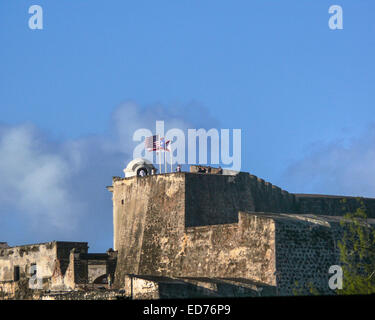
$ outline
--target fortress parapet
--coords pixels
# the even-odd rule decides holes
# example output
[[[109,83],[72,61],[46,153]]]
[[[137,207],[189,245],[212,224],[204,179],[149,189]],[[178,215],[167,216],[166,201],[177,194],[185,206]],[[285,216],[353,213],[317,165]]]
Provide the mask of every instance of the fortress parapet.
[[[198,171],[199,166],[191,166],[191,172],[181,172],[123,178],[114,177],[112,185],[108,189],[113,193],[114,249],[118,251],[118,261],[115,278],[116,284],[122,288],[127,275],[174,277],[235,277],[257,281],[268,286],[277,286],[279,293],[292,294],[294,280],[303,281],[303,274],[313,274],[315,269],[320,270],[316,277],[318,288],[327,283],[327,265],[337,263],[337,241],[340,237],[340,220],[346,209],[354,208],[357,200],[352,197],[303,195],[290,193],[254,175],[243,172],[227,175],[224,170],[221,174],[212,168],[204,173]],[[303,266],[296,262],[301,255],[308,257],[321,256],[321,259],[310,259],[308,265]],[[374,216],[374,199],[362,199],[369,207],[369,215]]]

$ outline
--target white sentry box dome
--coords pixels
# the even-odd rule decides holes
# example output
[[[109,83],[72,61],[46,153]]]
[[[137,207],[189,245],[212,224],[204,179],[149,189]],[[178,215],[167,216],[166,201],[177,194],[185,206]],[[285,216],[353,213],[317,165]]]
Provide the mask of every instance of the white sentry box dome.
[[[128,164],[124,170],[125,177],[130,177],[140,175],[142,170],[144,171],[145,175],[151,175],[152,173],[152,169],[156,169],[155,168],[152,163],[148,160],[143,158],[136,158],[128,163]]]

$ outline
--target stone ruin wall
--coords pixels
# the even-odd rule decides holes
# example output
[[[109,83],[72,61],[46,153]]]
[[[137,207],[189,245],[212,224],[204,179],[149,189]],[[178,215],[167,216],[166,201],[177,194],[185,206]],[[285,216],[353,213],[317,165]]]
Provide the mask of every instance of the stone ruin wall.
[[[104,258],[104,254],[89,254],[89,257],[85,257],[81,255],[81,260],[87,260],[88,278],[88,283],[94,283],[94,281],[106,274],[111,274],[113,280],[113,278],[116,266],[116,262],[117,252],[110,252],[108,258]],[[95,260],[91,256],[95,255]]]
[[[85,273],[85,268],[80,260],[71,260],[72,256],[71,250],[75,248],[76,254],[87,253],[87,243],[73,242],[57,242],[53,242],[4,248],[0,249],[0,294],[10,297],[29,298],[39,290],[32,290],[28,287],[31,276],[31,269],[32,265],[37,265],[37,276],[41,281],[42,286],[41,290],[74,288],[81,278],[88,277]],[[16,268],[18,268],[18,280],[16,277]]]
[[[48,282],[52,275],[54,267],[54,263],[56,256],[56,243],[46,243],[44,244],[39,244],[16,247],[6,248],[0,249],[0,300],[5,299],[31,299],[36,291],[29,288],[30,270],[31,265],[37,263],[38,269],[37,268],[38,276],[42,278],[42,284],[45,289],[48,285]],[[19,267],[19,280],[15,279],[15,267]]]
[[[38,244],[0,249],[0,281],[14,281],[14,268],[19,265],[20,277],[29,277],[29,272],[28,267],[35,263],[38,263],[38,275],[43,278],[47,278],[51,277],[53,272],[55,258],[56,260],[57,252],[56,243],[48,243],[44,244]]]

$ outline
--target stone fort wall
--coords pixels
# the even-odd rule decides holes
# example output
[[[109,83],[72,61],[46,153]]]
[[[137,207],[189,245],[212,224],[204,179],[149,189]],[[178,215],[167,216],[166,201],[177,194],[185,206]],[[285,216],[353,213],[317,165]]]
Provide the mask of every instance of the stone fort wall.
[[[184,173],[171,175],[160,175],[141,177],[135,177],[122,179],[114,178],[113,185],[114,237],[114,249],[118,251],[118,258],[115,279],[124,281],[126,274],[157,274],[164,275],[169,268],[174,268],[175,261],[165,258],[175,255],[173,243],[178,243],[183,236],[185,225],[185,184]]]
[[[330,266],[339,264],[339,251],[337,243],[341,238],[343,230],[339,223],[342,218],[337,217],[312,215],[298,215],[284,214],[276,215],[274,214],[270,216],[275,222],[276,279],[277,287],[277,293],[280,295],[292,295],[298,292],[298,294],[308,294],[310,286],[321,293],[330,294],[331,292],[328,286],[329,277],[333,275],[328,273]]]
[[[277,286],[280,294],[292,294],[296,281],[303,285],[315,279],[314,286],[327,290],[328,268],[337,261],[337,239],[340,235],[338,218],[324,216],[343,214],[351,206],[357,205],[357,199],[349,197],[331,197],[291,194],[246,172],[235,175],[214,175],[182,172],[143,177],[121,178],[115,177],[109,190],[113,192],[114,214],[114,246],[118,253],[118,261],[115,279],[116,285],[123,286],[126,274],[166,276],[173,277],[209,277],[250,279],[272,286]],[[374,204],[374,199],[363,199],[367,203]],[[315,216],[301,215],[297,213],[317,214]],[[369,215],[374,216],[371,205]],[[341,203],[341,199],[346,199],[346,205]],[[261,212],[273,212],[268,215]]]

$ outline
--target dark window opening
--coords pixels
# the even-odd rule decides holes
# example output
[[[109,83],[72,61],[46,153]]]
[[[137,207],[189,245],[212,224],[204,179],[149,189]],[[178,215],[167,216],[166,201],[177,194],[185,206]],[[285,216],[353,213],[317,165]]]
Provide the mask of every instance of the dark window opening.
[[[20,268],[19,266],[15,266],[14,269],[14,281],[19,281],[20,277]]]
[[[121,200],[121,204],[123,205],[124,204],[124,200]]]

